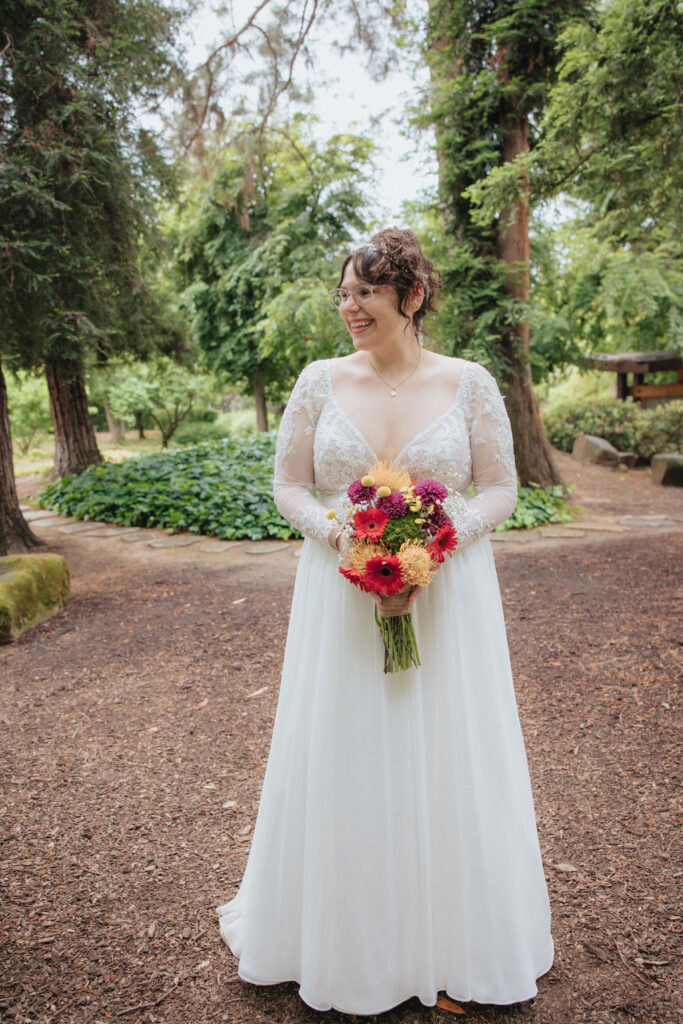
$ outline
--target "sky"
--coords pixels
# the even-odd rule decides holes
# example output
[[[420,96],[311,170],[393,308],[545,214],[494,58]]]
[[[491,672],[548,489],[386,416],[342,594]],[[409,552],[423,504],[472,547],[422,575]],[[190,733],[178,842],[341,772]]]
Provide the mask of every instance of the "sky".
[[[373,201],[372,212],[385,226],[402,223],[401,208],[403,201],[419,199],[425,190],[435,188],[437,179],[435,155],[431,151],[429,134],[423,132],[419,153],[415,153],[415,141],[402,135],[402,126],[407,124],[407,109],[413,97],[414,81],[426,80],[426,70],[405,69],[378,82],[373,81],[368,71],[369,59],[366,53],[338,55],[331,46],[336,27],[329,18],[317,31],[312,48],[316,71],[324,69],[326,85],[316,89],[312,110],[320,119],[319,136],[328,137],[337,132],[351,130],[358,134],[368,134],[380,148],[375,158],[376,181],[369,191]],[[221,17],[215,14],[211,3],[206,3],[197,13],[190,24],[186,45],[190,66],[200,64],[228,26],[225,14]],[[254,8],[253,0],[235,0],[237,23]],[[380,125],[372,122],[381,116]]]

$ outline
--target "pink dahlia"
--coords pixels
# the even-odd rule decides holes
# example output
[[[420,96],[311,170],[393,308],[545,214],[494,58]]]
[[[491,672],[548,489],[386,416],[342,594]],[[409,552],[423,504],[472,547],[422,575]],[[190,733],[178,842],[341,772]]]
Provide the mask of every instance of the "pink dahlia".
[[[356,480],[347,488],[347,494],[350,500],[355,504],[369,503],[375,498],[377,489],[375,485],[369,487],[365,487],[360,480]]]
[[[441,483],[434,479],[427,478],[419,480],[415,485],[414,490],[416,495],[420,497],[423,503],[427,505],[441,503],[448,495],[448,489]]]
[[[433,535],[437,534],[442,528],[453,525],[450,518],[443,508],[439,505],[435,505],[433,512],[425,516],[425,525],[428,532]]]
[[[385,513],[391,519],[402,518],[407,512],[408,508],[406,500],[403,494],[397,491],[392,491],[388,496],[377,499],[376,503],[376,507]]]

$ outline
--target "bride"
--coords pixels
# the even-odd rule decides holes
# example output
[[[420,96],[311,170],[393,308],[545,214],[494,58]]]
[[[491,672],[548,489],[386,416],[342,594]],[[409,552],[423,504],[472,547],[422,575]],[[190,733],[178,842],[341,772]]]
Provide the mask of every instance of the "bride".
[[[422,323],[438,289],[438,276],[412,233],[394,228],[380,232],[346,259],[333,296],[356,351],[342,358],[312,362],[299,376],[282,420],[277,443],[274,494],[279,510],[305,537],[295,582],[276,719],[251,849],[239,892],[218,910],[222,937],[239,960],[239,976],[258,986],[296,980],[301,998],[313,1009],[375,1015],[415,996],[430,1007],[442,991],[455,1000],[505,1004],[531,999],[553,959],[549,904],[538,840],[532,792],[514,690],[500,592],[488,533],[511,513],[518,498],[512,438],[503,400],[492,375],[476,362],[439,355],[421,347]],[[412,613],[422,667],[384,675],[382,645],[369,596],[348,584],[338,572],[348,542],[326,515],[353,482],[381,459],[397,460],[415,478],[433,477],[464,497],[456,551],[423,592],[413,591]]]

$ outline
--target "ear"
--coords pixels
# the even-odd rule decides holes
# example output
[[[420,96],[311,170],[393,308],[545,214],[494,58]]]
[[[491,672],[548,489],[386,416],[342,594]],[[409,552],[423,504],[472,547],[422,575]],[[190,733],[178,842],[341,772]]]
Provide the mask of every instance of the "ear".
[[[412,312],[415,312],[419,309],[423,302],[425,293],[423,284],[421,282],[417,282],[410,291],[409,304]]]

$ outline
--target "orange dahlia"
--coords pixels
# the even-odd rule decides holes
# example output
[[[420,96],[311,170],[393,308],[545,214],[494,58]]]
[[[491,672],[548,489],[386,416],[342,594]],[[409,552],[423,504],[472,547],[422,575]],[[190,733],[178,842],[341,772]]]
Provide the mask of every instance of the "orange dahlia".
[[[379,541],[389,520],[388,516],[380,510],[375,508],[359,509],[353,517],[353,524],[355,531],[355,537],[362,539],[368,539],[374,542]]]
[[[377,556],[368,560],[363,575],[363,581],[370,590],[382,595],[389,595],[397,593],[404,588],[404,580],[401,565],[397,556],[389,554],[385,556]]]

